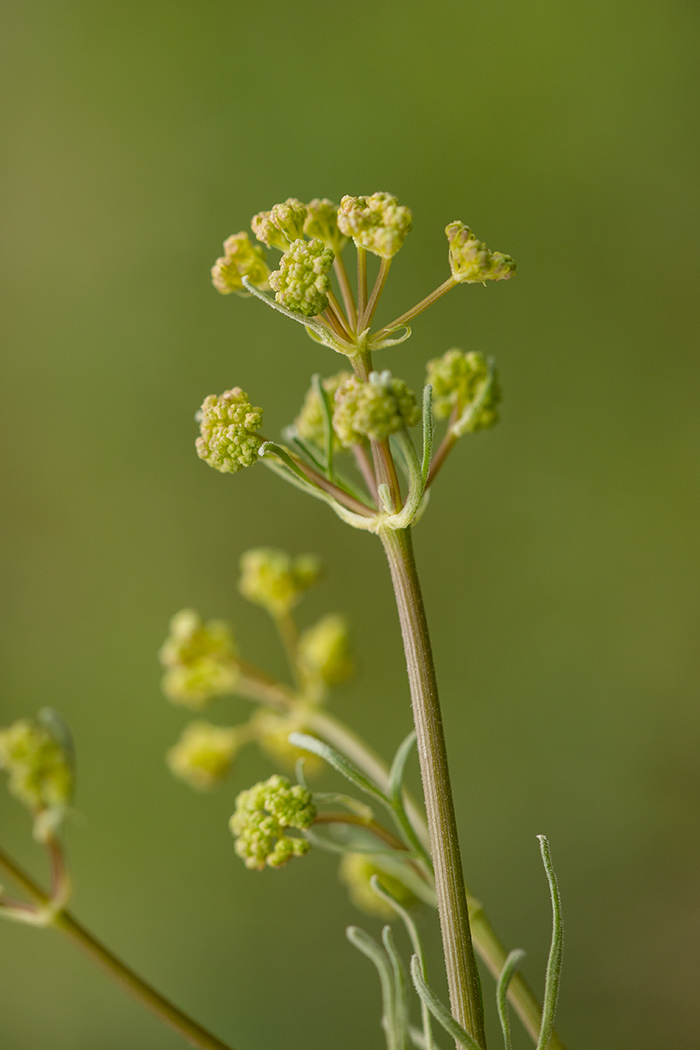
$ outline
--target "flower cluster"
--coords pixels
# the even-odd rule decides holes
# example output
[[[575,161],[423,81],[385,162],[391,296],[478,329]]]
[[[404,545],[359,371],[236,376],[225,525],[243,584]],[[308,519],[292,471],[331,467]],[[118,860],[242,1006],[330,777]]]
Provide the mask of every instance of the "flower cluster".
[[[229,628],[225,622],[213,619],[205,624],[195,610],[185,609],[173,616],[170,623],[170,632],[160,651],[160,660],[166,671],[162,681],[162,687],[165,694],[172,702],[195,709],[201,709],[214,697],[234,692],[239,676],[236,648]]]
[[[334,254],[333,250],[325,246],[322,240],[315,238],[309,242],[302,239],[294,240],[281,259],[279,269],[271,274],[269,280],[270,286],[276,291],[276,299],[281,305],[306,317],[313,317],[323,313],[329,302],[328,295],[331,290],[331,280],[329,272],[333,264]]]
[[[197,455],[214,468],[224,473],[233,473],[256,462],[261,441],[255,432],[262,426],[262,409],[252,406],[246,393],[238,386],[219,395],[210,395],[206,397],[197,416],[200,426],[200,436],[196,441]]]
[[[325,437],[323,408],[316,388],[312,385],[307,391],[300,411],[294,422],[294,431],[300,437],[320,449],[324,447]],[[343,383],[352,378],[352,373],[345,371],[341,371],[335,375],[322,379],[323,389],[333,403],[337,389]],[[339,450],[343,447],[334,433],[334,449]]]
[[[499,252],[491,252],[485,244],[477,239],[469,227],[458,220],[447,225],[445,232],[448,238],[450,267],[455,280],[460,283],[481,283],[487,280],[502,280],[510,278],[515,273],[516,265],[511,257]]]
[[[433,408],[437,419],[447,418],[453,410],[458,419],[467,408],[471,410],[465,422],[464,432],[472,432],[494,426],[498,420],[497,406],[502,398],[497,376],[483,355],[477,351],[466,352],[454,347],[440,357],[428,362],[426,368],[426,380],[433,388]]]
[[[275,204],[271,210],[258,213],[251,221],[251,227],[257,239],[271,248],[278,248],[284,252],[295,241],[304,237],[304,227],[307,217],[307,206],[295,198],[288,198],[283,204]]]
[[[382,440],[405,427],[412,427],[420,420],[421,412],[415,395],[407,386],[403,380],[392,377],[390,372],[385,371],[381,373],[371,372],[368,383],[352,376],[340,383],[335,394],[336,406],[333,415],[333,427],[342,445],[346,447],[362,443],[367,439]]]
[[[245,231],[229,237],[224,243],[225,255],[217,259],[211,271],[214,286],[223,294],[235,293],[245,296],[249,295],[244,286],[242,279],[246,278],[256,287],[262,290],[268,288],[269,270],[266,263],[264,251],[258,246],[253,245]]]
[[[291,786],[288,779],[279,775],[273,775],[268,779],[239,794],[236,800],[236,809],[230,821],[230,828],[236,839],[235,848],[247,868],[260,871],[267,866],[275,868],[286,864],[292,857],[304,855],[310,848],[307,839],[285,835],[285,829],[291,828],[303,830],[312,824],[316,816],[316,810],[310,791],[299,785]]]
[[[255,548],[244,553],[240,561],[241,574],[239,588],[242,595],[250,601],[263,607],[275,617],[288,613],[320,575],[321,569],[318,559],[313,555],[304,555],[293,558],[284,551],[271,548]]]
[[[307,677],[313,681],[317,680],[328,686],[335,686],[346,680],[353,673],[353,662],[350,654],[348,628],[345,618],[336,614],[330,614],[325,616],[314,625],[303,632],[300,638],[298,648],[299,661]]]
[[[179,740],[167,753],[167,764],[173,774],[198,790],[207,790],[223,780],[230,771],[237,752],[242,743],[239,731],[235,728],[219,727],[205,721],[197,721],[189,724],[183,732]]]
[[[379,192],[367,197],[343,196],[337,218],[339,229],[348,237],[352,237],[356,245],[386,259],[392,258],[402,246],[405,238],[412,228],[412,215],[409,208],[399,205],[396,197],[389,193]]]
[[[59,822],[70,800],[73,789],[73,774],[71,758],[65,746],[47,726],[38,721],[22,718],[0,732],[0,766],[8,775],[8,786],[11,793],[31,810],[37,819],[34,830],[38,837],[42,837],[41,830],[46,830]],[[49,821],[41,820],[43,815],[49,815]]]

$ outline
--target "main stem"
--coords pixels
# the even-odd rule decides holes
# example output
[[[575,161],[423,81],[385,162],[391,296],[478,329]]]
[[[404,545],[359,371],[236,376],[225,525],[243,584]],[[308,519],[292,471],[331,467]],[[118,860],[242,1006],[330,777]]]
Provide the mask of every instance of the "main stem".
[[[401,530],[384,529],[380,534],[390,568],[397,605],[406,659],[417,737],[417,743],[426,807],[450,1000],[453,1015],[482,1048],[486,1046],[481,988],[471,935],[467,898],[464,881],[432,650],[409,529]]]

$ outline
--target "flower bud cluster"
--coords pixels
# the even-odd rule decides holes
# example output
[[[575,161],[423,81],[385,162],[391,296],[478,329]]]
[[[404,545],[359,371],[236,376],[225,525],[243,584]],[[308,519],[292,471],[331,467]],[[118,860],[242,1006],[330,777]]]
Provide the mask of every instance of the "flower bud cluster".
[[[288,309],[308,317],[313,317],[322,313],[328,305],[328,294],[331,290],[331,278],[329,272],[333,264],[334,254],[333,250],[326,247],[321,239],[315,238],[309,242],[302,239],[295,240],[281,258],[279,269],[270,274],[269,283],[276,293],[275,297],[277,301]]]
[[[300,412],[294,422],[294,428],[299,437],[312,444],[322,449],[325,443],[324,412],[316,388],[311,385],[306,394]],[[323,389],[329,396],[332,404],[337,389],[343,382],[351,377],[352,373],[348,371],[341,371],[335,375],[322,380]],[[339,439],[334,435],[334,447],[337,451],[342,448]]]
[[[310,791],[299,785],[291,786],[288,779],[279,775],[274,775],[268,779],[239,794],[236,800],[236,809],[230,821],[230,828],[236,838],[235,849],[247,868],[260,871],[267,866],[275,868],[286,864],[292,857],[304,855],[310,849],[308,840],[284,834],[286,828],[307,829],[312,823],[317,813]]]
[[[353,663],[350,655],[348,627],[344,617],[336,614],[329,614],[322,618],[313,626],[305,630],[300,637],[298,650],[299,660],[306,675],[312,680],[319,680],[326,685],[335,686],[346,680],[353,673]]]
[[[254,433],[262,424],[262,409],[251,404],[247,394],[238,386],[219,395],[210,395],[205,399],[197,416],[200,426],[200,436],[196,441],[197,455],[214,468],[222,472],[235,472],[256,462],[261,439]]]
[[[371,373],[366,383],[353,376],[345,380],[339,385],[335,395],[336,405],[333,416],[333,428],[344,447],[362,443],[366,438],[382,440],[405,427],[415,426],[422,415],[415,395],[407,386],[403,380],[392,377],[389,371]]]
[[[319,560],[313,555],[304,555],[293,558],[284,551],[271,548],[255,548],[247,551],[241,556],[239,589],[242,595],[250,601],[263,607],[275,617],[288,613],[320,575],[321,569]]]
[[[9,774],[9,791],[37,816],[47,811],[54,813],[59,819],[70,799],[73,788],[73,773],[70,758],[60,741],[41,722],[22,718],[0,732],[0,768]]]
[[[307,207],[302,202],[295,198],[288,198],[284,203],[274,205],[270,211],[261,212],[254,216],[251,222],[251,227],[258,240],[271,247],[286,251],[294,241],[303,238],[304,232],[304,224],[307,218]]]
[[[236,649],[229,627],[223,621],[215,620],[204,623],[195,610],[185,609],[174,615],[170,623],[170,632],[159,653],[160,660],[166,671],[162,683],[163,692],[171,701],[197,710],[203,708],[213,697],[234,693],[239,675]]]
[[[224,243],[225,255],[217,259],[211,271],[214,286],[223,294],[235,293],[246,296],[250,294],[244,287],[242,278],[246,277],[256,287],[264,291],[269,287],[268,282],[269,270],[266,263],[263,249],[251,242],[246,232],[240,232],[229,237]]]
[[[469,227],[458,221],[448,224],[445,230],[448,239],[450,268],[453,276],[458,283],[480,283],[489,280],[502,280],[510,278],[514,274],[516,267],[515,261],[509,256],[499,252],[491,252],[485,244],[477,239]]]
[[[474,351],[466,353],[454,347],[440,357],[428,362],[426,368],[426,382],[433,387],[433,407],[436,418],[447,418],[454,408],[461,414],[470,406],[482,402],[469,420],[464,432],[472,432],[494,426],[498,421],[497,406],[501,399],[501,391],[496,377],[492,372],[486,359],[482,353]]]
[[[379,192],[367,197],[343,196],[337,218],[339,230],[345,235],[353,238],[355,244],[385,259],[390,259],[401,248],[406,236],[412,229],[412,214],[409,208],[399,205],[396,197],[388,193]]]
[[[340,880],[346,885],[352,903],[360,910],[367,914],[388,920],[395,919],[396,914],[389,904],[375,893],[370,882],[371,878],[376,875],[381,883],[402,906],[411,908],[417,904],[418,900],[399,879],[387,874],[377,866],[370,854],[354,853],[347,853],[342,858],[338,872]]]
[[[235,757],[242,743],[239,732],[236,728],[219,727],[205,721],[194,721],[186,727],[179,740],[167,753],[167,764],[173,774],[198,790],[207,790],[223,780],[230,771]]]
[[[307,215],[304,225],[304,233],[307,237],[320,239],[326,247],[332,249],[337,256],[349,239],[340,232],[338,225],[338,206],[326,198],[320,199],[316,198],[307,204]]]

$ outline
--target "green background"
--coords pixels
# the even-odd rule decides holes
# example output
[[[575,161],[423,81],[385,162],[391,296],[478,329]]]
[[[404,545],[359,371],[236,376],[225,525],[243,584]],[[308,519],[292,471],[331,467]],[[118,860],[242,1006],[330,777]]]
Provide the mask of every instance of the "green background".
[[[278,873],[250,874],[235,857],[226,824],[236,792],[274,771],[268,760],[249,750],[224,791],[200,797],[169,777],[162,759],[187,717],[161,699],[156,654],[171,613],[185,605],[233,620],[243,653],[280,674],[284,667],[269,624],[236,591],[236,562],[247,546],[268,544],[324,556],[326,578],[300,610],[304,624],[331,608],[350,616],[362,674],[334,698],[334,709],[388,757],[411,724],[395,613],[380,547],[259,467],[231,478],[207,469],[193,454],[194,412],[205,395],[239,383],[263,407],[271,434],[293,419],[312,371],[334,372],[340,361],[260,304],[216,295],[208,277],[222,240],[279,199],[392,191],[414,210],[414,230],[395,263],[379,319],[389,320],[446,276],[444,224],[458,217],[519,262],[518,278],[506,284],[458,289],[415,323],[413,340],[378,361],[418,386],[424,361],[454,345],[496,354],[505,391],[502,425],[461,443],[445,470],[415,539],[436,648],[467,875],[508,945],[528,948],[525,969],[539,990],[548,942],[548,902],[534,835],[549,834],[564,897],[567,938],[559,1027],[570,1048],[697,1048],[700,843],[698,500],[698,5],[691,0],[535,0],[244,4],[233,0],[25,1],[3,7],[3,291],[6,340],[2,387],[2,724],[49,703],[66,715],[78,741],[80,782],[69,840],[78,915],[146,976],[238,1049],[382,1046],[375,974],[344,939],[344,925],[361,920],[337,882],[333,857],[316,854]],[[0,1044],[8,1050],[165,1050],[183,1045],[52,933],[0,926]],[[1,799],[2,842],[38,874],[44,869],[19,806]],[[213,720],[241,719],[248,707],[237,699],[216,705]],[[435,974],[440,964],[433,919],[423,919]]]

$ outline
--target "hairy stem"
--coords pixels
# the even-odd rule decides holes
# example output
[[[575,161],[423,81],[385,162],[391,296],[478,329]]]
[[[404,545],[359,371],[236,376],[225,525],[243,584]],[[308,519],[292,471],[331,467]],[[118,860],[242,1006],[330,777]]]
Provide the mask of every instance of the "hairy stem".
[[[181,1011],[136,974],[90,933],[68,911],[60,910],[48,919],[48,924],[65,935],[85,954],[151,1012],[198,1050],[231,1050],[233,1049],[196,1023],[193,1019]],[[0,869],[12,878],[38,906],[47,907],[51,902],[50,898],[4,851],[0,850]]]
[[[385,529],[380,534],[389,564],[397,603],[406,659],[417,737],[417,742],[435,873],[436,889],[452,1014],[481,1047],[486,1046],[480,981],[471,936],[467,899],[464,882],[437,685],[430,641],[413,551],[410,531]]]

